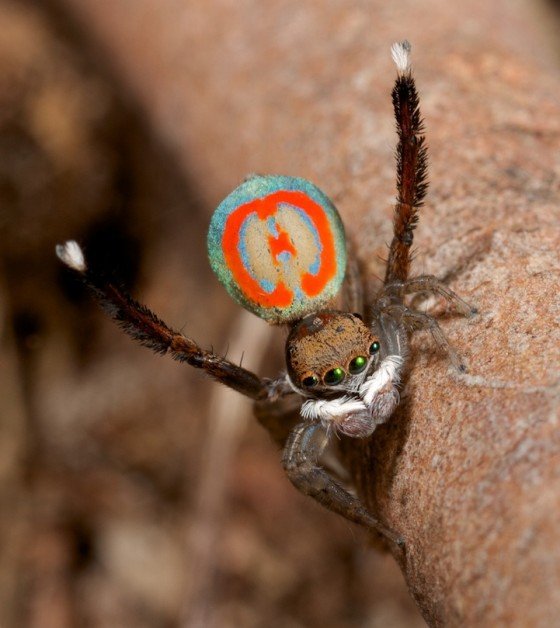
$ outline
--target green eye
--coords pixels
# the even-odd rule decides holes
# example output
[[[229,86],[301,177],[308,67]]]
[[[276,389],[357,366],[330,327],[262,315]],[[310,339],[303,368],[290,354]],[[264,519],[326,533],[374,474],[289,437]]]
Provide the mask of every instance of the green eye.
[[[377,341],[376,341],[372,343],[369,350],[371,354],[373,354],[377,353],[380,349],[380,343]]]
[[[349,367],[349,372],[352,374],[357,374],[363,371],[367,364],[367,358],[363,356],[357,356],[350,362]]]
[[[343,369],[339,367],[330,370],[325,374],[324,379],[325,384],[330,385],[335,385],[341,383],[345,377],[345,373]]]
[[[315,386],[318,384],[319,380],[315,375],[305,377],[302,381],[302,385],[307,388],[310,388]]]

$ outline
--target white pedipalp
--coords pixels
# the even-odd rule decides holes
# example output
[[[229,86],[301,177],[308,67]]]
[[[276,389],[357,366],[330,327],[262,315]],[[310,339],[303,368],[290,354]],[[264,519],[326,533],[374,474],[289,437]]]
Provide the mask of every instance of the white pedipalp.
[[[397,387],[400,383],[404,362],[404,358],[399,355],[389,355],[383,359],[373,374],[364,381],[360,387],[359,393],[361,398],[368,407],[372,404],[376,396],[388,386]]]
[[[318,399],[308,400],[303,403],[300,411],[301,415],[304,419],[324,422],[325,421],[337,420],[345,417],[351,414],[367,411],[367,408],[363,401],[354,397],[344,396],[328,400]]]
[[[373,417],[371,409],[360,399],[356,397],[344,396],[329,400],[306,400],[301,409],[301,416],[306,420],[320,422],[328,435],[332,432],[356,438],[364,438],[370,436],[380,422]]]

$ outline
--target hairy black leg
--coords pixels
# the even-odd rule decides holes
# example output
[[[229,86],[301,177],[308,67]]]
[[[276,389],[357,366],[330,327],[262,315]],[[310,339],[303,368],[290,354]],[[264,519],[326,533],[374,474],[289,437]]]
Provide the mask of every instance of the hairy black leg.
[[[89,288],[107,314],[117,322],[126,333],[141,344],[159,354],[169,354],[173,359],[201,369],[221,383],[252,399],[263,400],[290,392],[281,382],[262,379],[253,373],[221,357],[203,349],[194,341],[181,333],[172,329],[147,307],[134,300],[126,291],[106,280],[88,268],[80,247],[74,242],[68,242],[64,245],[57,247],[57,255]]]
[[[402,282],[394,281],[386,285],[383,290],[384,293],[390,295],[397,295],[401,298],[408,294],[412,294],[424,292],[430,292],[443,297],[461,314],[465,316],[471,316],[477,313],[477,309],[470,305],[449,288],[438,278],[432,275],[421,275]]]
[[[93,291],[102,306],[114,320],[118,322],[125,332],[143,345],[161,354],[169,354],[174,359],[203,370],[219,382],[253,399],[263,399],[268,396],[269,382],[223,357],[203,349],[193,340],[171,328],[145,306],[139,303],[123,291],[111,284],[93,285]]]
[[[323,427],[316,423],[302,422],[291,431],[284,450],[283,465],[290,480],[297,489],[313,498],[326,508],[341,515],[347,519],[377,532],[396,545],[400,546],[404,545],[404,540],[385,526],[364,507],[360,500],[350,494],[331,477],[324,469],[319,466],[319,460],[328,443],[328,436]]]
[[[410,252],[413,241],[414,231],[418,221],[418,212],[423,203],[427,190],[427,150],[425,142],[424,127],[420,111],[418,94],[410,66],[410,44],[405,41],[394,45],[392,49],[393,59],[397,65],[398,75],[392,93],[392,98],[398,137],[398,143],[395,151],[397,166],[397,197],[394,211],[393,228],[393,237],[390,247],[385,279],[386,283],[396,280],[404,281],[408,276],[411,259]]]

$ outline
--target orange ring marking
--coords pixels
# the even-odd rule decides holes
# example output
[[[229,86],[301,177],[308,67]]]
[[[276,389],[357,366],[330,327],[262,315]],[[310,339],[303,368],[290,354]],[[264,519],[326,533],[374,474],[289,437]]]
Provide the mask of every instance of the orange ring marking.
[[[255,213],[263,221],[276,213],[279,204],[284,203],[292,205],[304,210],[316,228],[322,246],[319,272],[315,275],[304,273],[301,278],[301,288],[308,297],[318,296],[336,272],[336,250],[333,236],[327,215],[322,207],[302,192],[280,190],[260,199],[256,199],[238,207],[226,219],[222,241],[222,246],[225,260],[237,284],[245,295],[260,306],[268,308],[278,307],[283,308],[290,306],[293,301],[293,292],[280,280],[272,293],[266,293],[255,279],[248,272],[239,253],[239,242],[242,225],[250,214]],[[269,242],[273,255],[285,251],[296,253],[288,234],[281,230],[278,237],[269,236]]]

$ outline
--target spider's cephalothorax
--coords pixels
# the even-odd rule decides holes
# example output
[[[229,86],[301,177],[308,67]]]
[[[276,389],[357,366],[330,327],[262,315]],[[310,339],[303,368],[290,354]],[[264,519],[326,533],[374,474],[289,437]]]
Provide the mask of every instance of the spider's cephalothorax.
[[[357,315],[343,312],[324,310],[307,316],[292,327],[286,345],[286,359],[288,375],[291,383],[301,394],[313,397],[332,396],[341,391],[356,392],[370,368],[375,366],[380,347],[379,340]]]
[[[286,345],[287,376],[290,384],[295,391],[308,399],[302,405],[301,413],[303,417],[312,420],[320,420],[324,427],[353,437],[365,437],[372,433],[379,422],[379,417],[371,413],[360,398],[360,390],[371,381],[371,375],[378,369],[381,346],[378,335],[365,325],[359,315],[344,312],[325,310],[307,316],[292,327]]]
[[[403,42],[393,46],[392,53],[398,72],[392,96],[397,128],[397,198],[385,280],[369,311],[354,313],[363,300],[355,263],[346,274],[347,256],[344,229],[336,208],[324,193],[304,179],[282,176],[251,176],[221,203],[213,215],[208,236],[209,262],[230,295],[244,307],[273,324],[289,324],[290,330],[286,345],[286,373],[273,380],[264,379],[216,354],[203,350],[196,342],[166,325],[156,315],[88,267],[80,247],[74,240],[57,247],[57,254],[66,265],[81,275],[101,304],[129,335],[155,351],[202,369],[222,383],[259,402],[267,407],[290,395],[300,400],[300,422],[292,429],[284,444],[283,466],[295,487],[348,519],[377,531],[395,543],[402,540],[373,516],[356,497],[350,494],[319,464],[332,432],[358,438],[370,436],[378,425],[387,421],[399,403],[399,389],[407,362],[409,337],[415,329],[428,329],[459,370],[464,367],[433,317],[406,307],[405,295],[430,291],[445,298],[463,315],[473,314],[474,310],[432,275],[409,277],[410,250],[419,212],[427,190],[426,174],[427,158],[417,92],[409,63],[410,44]],[[334,309],[334,300],[340,292],[347,273],[348,312]]]

